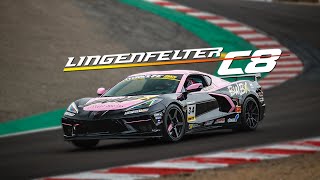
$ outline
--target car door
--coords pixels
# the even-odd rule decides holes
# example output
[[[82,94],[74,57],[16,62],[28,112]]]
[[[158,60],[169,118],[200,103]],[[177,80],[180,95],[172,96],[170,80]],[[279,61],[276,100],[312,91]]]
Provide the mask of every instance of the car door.
[[[211,111],[215,109],[219,110],[218,109],[218,104],[215,99],[207,93],[205,92],[199,91],[195,91],[197,92],[192,92],[188,93],[186,98],[187,110],[187,119],[188,123],[201,123],[207,121],[209,117],[206,114]],[[205,87],[209,85],[203,76],[199,74],[193,74],[188,76],[184,85],[184,89],[185,88],[193,83],[200,83]]]

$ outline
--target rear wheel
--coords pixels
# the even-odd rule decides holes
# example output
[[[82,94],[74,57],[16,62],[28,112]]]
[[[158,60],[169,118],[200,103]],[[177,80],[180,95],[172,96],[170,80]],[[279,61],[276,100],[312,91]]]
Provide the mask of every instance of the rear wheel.
[[[82,148],[87,148],[85,149],[89,148],[92,148],[96,146],[99,142],[99,140],[95,140],[96,139],[92,140],[73,140],[72,143],[74,145],[77,147]]]
[[[165,113],[164,124],[163,132],[164,140],[174,142],[178,141],[184,137],[186,126],[186,122],[185,117],[181,109],[177,105],[173,104],[172,104],[170,105],[169,105]]]
[[[244,130],[248,130],[252,131],[256,129],[260,120],[260,110],[258,105],[256,101],[251,97],[247,97],[249,98],[246,98],[243,104],[242,115],[242,123],[241,121],[242,129]]]

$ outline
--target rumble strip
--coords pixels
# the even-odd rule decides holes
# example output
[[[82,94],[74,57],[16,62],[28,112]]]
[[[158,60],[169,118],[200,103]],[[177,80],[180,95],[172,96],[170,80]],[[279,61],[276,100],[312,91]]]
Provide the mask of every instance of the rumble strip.
[[[303,65],[300,59],[293,53],[288,49],[281,44],[276,40],[264,33],[254,28],[237,21],[228,19],[222,16],[216,14],[205,12],[172,2],[163,0],[144,0],[163,7],[175,10],[186,14],[203,20],[213,24],[233,33],[247,41],[251,44],[259,49],[273,49],[271,48],[281,49],[283,54],[290,54],[290,56],[282,57],[278,60],[275,69],[269,73],[266,77],[259,81],[259,83],[264,89],[268,89],[281,84],[288,80],[297,76],[303,71]]]
[[[138,179],[145,179],[156,178],[162,176],[183,173],[192,173],[198,170],[207,169],[223,168],[235,165],[249,163],[256,163],[265,160],[289,157],[294,155],[315,153],[320,151],[320,137],[312,138],[274,144],[260,146],[245,148],[229,150],[204,154],[200,154],[196,155],[158,161],[128,165],[110,168],[77,173],[52,177],[39,178],[45,180],[59,180],[96,179],[123,179],[127,180]]]

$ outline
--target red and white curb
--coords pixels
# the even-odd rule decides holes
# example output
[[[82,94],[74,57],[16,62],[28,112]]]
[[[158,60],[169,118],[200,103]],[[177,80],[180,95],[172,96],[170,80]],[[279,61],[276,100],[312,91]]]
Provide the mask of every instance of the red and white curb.
[[[268,145],[237,149],[196,155],[177,158],[144,163],[123,166],[77,173],[58,176],[39,178],[45,180],[59,180],[102,179],[123,179],[127,180],[138,179],[144,179],[157,178],[163,176],[184,173],[192,173],[198,170],[222,168],[235,165],[260,162],[264,160],[283,158],[301,154],[308,154],[320,152],[320,137],[306,139],[293,141]]]
[[[303,64],[298,57],[287,48],[280,44],[278,41],[264,33],[254,28],[237,21],[229,19],[219,15],[211,13],[201,11],[182,5],[173,2],[162,0],[144,0],[163,7],[175,10],[186,14],[206,21],[220,27],[233,33],[247,41],[259,49],[267,49],[278,48],[283,50],[283,54],[290,54],[290,56],[282,56],[277,62],[275,69],[259,82],[264,89],[268,89],[278,85],[286,81],[299,75],[303,70]]]

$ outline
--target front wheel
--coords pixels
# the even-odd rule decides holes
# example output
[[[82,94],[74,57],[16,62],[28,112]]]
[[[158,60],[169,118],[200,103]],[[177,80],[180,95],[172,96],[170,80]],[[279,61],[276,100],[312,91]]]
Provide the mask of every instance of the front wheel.
[[[72,143],[74,145],[77,147],[81,148],[85,148],[86,149],[95,147],[99,142],[100,141],[95,139],[93,140],[73,140]]]
[[[180,107],[174,104],[170,104],[172,105],[169,105],[165,113],[164,121],[164,125],[163,132],[164,140],[172,142],[174,142],[178,141],[183,138],[186,128],[186,120],[184,114],[180,108]]]

